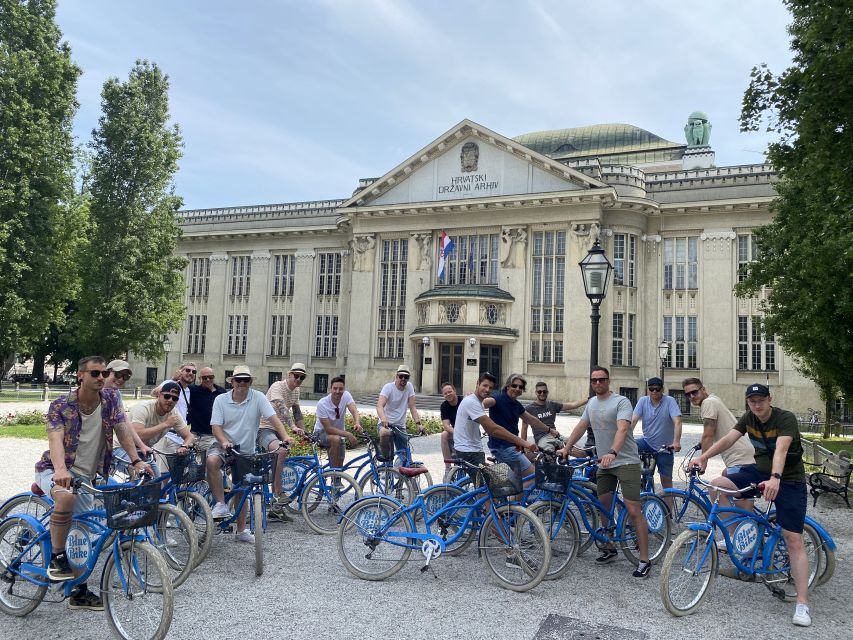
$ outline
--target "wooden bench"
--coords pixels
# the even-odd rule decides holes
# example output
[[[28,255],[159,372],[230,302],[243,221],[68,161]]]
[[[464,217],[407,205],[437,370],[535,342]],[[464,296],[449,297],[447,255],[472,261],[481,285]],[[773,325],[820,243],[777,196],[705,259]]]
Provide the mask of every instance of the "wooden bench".
[[[848,491],[853,464],[851,464],[850,454],[844,450],[837,455],[833,454],[826,457],[823,462],[821,470],[808,475],[808,479],[810,486],[810,492],[814,499],[813,506],[821,495],[827,493],[833,493],[843,497],[848,508],[851,506],[848,497]]]

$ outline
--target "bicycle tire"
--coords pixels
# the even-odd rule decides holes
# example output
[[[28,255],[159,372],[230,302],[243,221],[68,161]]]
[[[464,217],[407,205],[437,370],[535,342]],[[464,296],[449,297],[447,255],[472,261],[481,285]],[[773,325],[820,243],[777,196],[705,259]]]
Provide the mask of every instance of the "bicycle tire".
[[[411,504],[417,493],[415,483],[409,478],[401,474],[396,468],[388,466],[382,466],[371,470],[363,475],[359,481],[359,485],[363,495],[383,495],[388,496],[407,506]]]
[[[53,508],[53,503],[45,497],[33,494],[21,495],[11,498],[0,506],[0,520],[12,515],[30,515],[40,521],[45,514]]]
[[[206,560],[211,550],[215,531],[215,524],[212,514],[212,509],[203,496],[194,491],[182,490],[176,493],[176,502],[178,507],[188,515],[194,525],[198,539],[198,547],[196,559],[196,567]]]
[[[648,549],[649,561],[653,562],[664,554],[670,542],[671,525],[666,503],[656,495],[648,494],[642,496],[640,501],[642,511],[647,523],[648,531]],[[627,559],[636,565],[640,562],[639,551],[630,516],[626,514],[623,523],[623,530],[619,534],[621,550]]]
[[[551,559],[545,578],[547,580],[553,580],[563,577],[576,557],[580,546],[580,533],[578,525],[572,512],[567,506],[563,515],[563,502],[553,501],[541,501],[529,506],[530,511],[539,518],[548,534],[551,547]]]
[[[252,494],[252,517],[254,540],[255,562],[255,570],[256,576],[262,576],[264,568],[264,554],[263,545],[264,521],[263,496],[259,493]]]
[[[152,544],[162,556],[170,572],[172,586],[176,588],[182,585],[189,576],[196,565],[198,542],[195,526],[187,514],[177,506],[167,503],[159,505],[158,518],[156,524],[146,528],[148,542]]]
[[[708,533],[703,531],[684,530],[672,543],[663,562],[660,581],[661,598],[665,607],[672,615],[680,617],[693,613],[707,596],[717,575],[718,567],[718,552],[712,537],[708,542]],[[711,547],[706,562],[709,566],[697,566],[708,543]],[[680,585],[687,585],[692,578],[689,587],[681,589]]]
[[[672,507],[667,502],[667,508],[669,512],[673,536],[676,536],[688,528],[691,523],[707,523],[709,513],[705,505],[686,491],[679,489],[665,489],[657,495],[666,502],[667,497],[672,501]]]
[[[163,640],[168,633],[172,621],[174,602],[173,589],[166,562],[157,550],[147,542],[127,541],[121,544],[118,554],[121,564],[121,572],[116,567],[116,554],[110,552],[104,566],[101,582],[101,594],[108,623],[116,636],[125,640]],[[137,615],[142,607],[149,607],[154,610],[154,615],[147,611]],[[122,575],[126,581],[126,589],[122,582]]]
[[[599,529],[600,525],[599,512],[595,505],[589,502],[586,496],[583,492],[572,489],[570,492],[576,499],[569,497],[570,501],[569,507],[572,511],[579,528],[580,542],[578,551],[578,555],[582,554],[596,541],[592,533]],[[581,509],[586,518],[581,516]]]
[[[349,506],[362,496],[361,489],[354,479],[348,474],[338,471],[327,470],[321,473],[327,488],[323,492],[320,487],[320,475],[316,475],[309,480],[304,487],[301,498],[301,504],[302,514],[306,522],[314,532],[324,535],[332,535],[337,532],[339,519]],[[336,480],[340,480],[340,486],[336,487]]]
[[[302,482],[304,475],[312,470],[311,466],[301,461],[293,461],[289,458],[283,463],[281,472],[282,490],[292,499],[287,504],[283,505],[285,511],[292,515],[297,515],[301,514],[301,508],[299,501],[302,491],[296,492]]]
[[[413,533],[413,524],[407,515],[401,512],[399,503],[382,496],[368,498],[350,508],[344,515],[338,528],[337,543],[338,555],[347,570],[354,575],[364,580],[377,581],[383,580],[395,574],[407,563],[412,551],[412,547],[402,546],[409,541],[404,537],[398,545],[380,537],[373,536],[391,520],[390,528],[386,529],[386,533],[394,528],[396,533]]]
[[[486,517],[479,535],[479,546],[482,560],[491,578],[501,587],[518,592],[524,592],[536,587],[544,579],[550,565],[551,553],[549,537],[544,527],[537,517],[528,509],[516,504],[508,504],[497,507]],[[494,519],[497,513],[499,523]]]
[[[468,548],[475,539],[476,528],[470,520],[465,531],[456,537],[460,527],[464,525],[464,521],[467,514],[461,512],[466,508],[460,505],[460,509],[453,512],[449,511],[434,522],[432,528],[438,527],[436,534],[444,540],[446,546],[444,554],[451,556],[458,555]],[[455,485],[434,485],[423,493],[424,506],[429,517],[434,515],[449,502],[466,493],[463,489]]]
[[[47,580],[38,576],[33,576],[34,581],[29,580],[21,575],[18,568],[21,563],[33,564],[46,568],[47,559],[45,546],[42,542],[29,549],[24,556],[19,557],[31,540],[35,540],[41,533],[35,525],[24,519],[11,516],[0,523],[0,575],[6,576],[8,571],[12,582],[0,581],[0,609],[9,616],[24,617],[37,608],[44,598],[47,590]],[[17,559],[10,568],[9,564],[12,558]]]
[[[784,538],[779,537],[776,541],[772,551],[770,568],[776,569],[788,568],[780,573],[760,575],[762,583],[776,596],[786,602],[794,602],[797,598],[797,591],[790,568],[790,560]],[[808,560],[809,571],[807,591],[811,591],[814,587],[821,572],[821,557],[818,550],[821,546],[821,538],[815,529],[805,522],[803,533],[803,541]]]
[[[835,551],[828,547],[826,543],[822,540],[820,551],[822,555],[821,566],[821,570],[815,582],[814,587],[819,586],[829,581],[833,575],[835,570],[837,561]]]

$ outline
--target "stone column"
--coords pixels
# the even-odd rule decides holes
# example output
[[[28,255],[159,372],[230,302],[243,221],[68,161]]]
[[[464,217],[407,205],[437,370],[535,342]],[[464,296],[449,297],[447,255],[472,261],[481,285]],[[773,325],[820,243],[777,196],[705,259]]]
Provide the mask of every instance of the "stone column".
[[[291,361],[299,361],[307,364],[310,360],[309,354],[313,352],[311,346],[314,333],[314,312],[316,297],[316,285],[314,279],[314,265],[316,253],[313,249],[298,249],[295,254],[296,265],[295,270],[293,320],[291,342]]]
[[[419,295],[429,289],[433,264],[433,232],[419,232],[410,234],[407,278],[406,319],[405,335],[410,336],[419,325],[418,312],[415,300]],[[433,363],[429,365],[417,361],[421,350],[423,336],[418,335],[415,340],[407,340],[404,359],[416,371],[421,371],[419,391],[423,393],[435,393],[438,385],[437,376],[437,363],[434,353],[436,349],[433,345],[424,350],[424,358],[433,357]]]
[[[227,296],[230,292],[230,283],[228,279],[228,265],[229,257],[227,253],[215,253],[210,256],[210,284],[207,305],[207,327],[204,360],[214,365],[221,365],[223,361],[224,346],[226,338],[225,333],[227,329],[225,322]],[[222,371],[218,370],[216,375],[222,377]]]
[[[371,346],[373,342],[375,287],[375,264],[377,239],[375,234],[355,234],[350,244],[352,259],[351,289],[353,293],[350,302],[350,315],[353,320],[350,324],[347,341],[348,348],[347,359],[347,387],[359,391],[366,391],[371,388],[370,361]]]
[[[509,309],[508,327],[527,327],[526,316],[530,301],[530,288],[528,284],[528,228],[520,226],[503,226],[501,232],[500,265],[501,265],[499,286],[512,294],[515,300]],[[525,372],[529,342],[529,335],[522,331],[516,343],[508,343],[504,346],[502,378],[512,372]],[[479,305],[470,305],[469,324],[479,324]],[[472,384],[479,375],[479,361],[476,367],[466,367],[466,373],[474,373]],[[474,358],[479,358],[479,339],[474,351]],[[465,340],[466,360],[471,349]]]
[[[269,311],[270,301],[269,275],[271,254],[267,249],[255,250],[251,256],[251,280],[249,302],[249,328],[246,355],[246,364],[254,370],[264,366],[265,362],[266,347],[270,328],[270,315]]]
[[[732,345],[736,325],[734,309],[736,302],[732,289],[736,280],[732,248],[737,236],[731,228],[718,230],[706,230],[699,237],[701,243],[700,282],[699,296],[705,303],[696,302],[697,308],[703,310],[698,320],[698,343],[699,347],[698,360],[703,380],[709,388],[714,388],[719,384],[731,384],[733,364],[732,360],[733,354],[731,349],[714,348],[713,345]]]

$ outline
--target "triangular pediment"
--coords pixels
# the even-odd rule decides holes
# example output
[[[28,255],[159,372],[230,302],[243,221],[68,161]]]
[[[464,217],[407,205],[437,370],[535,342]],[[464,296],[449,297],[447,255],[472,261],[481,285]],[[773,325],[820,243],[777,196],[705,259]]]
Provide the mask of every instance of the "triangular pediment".
[[[378,206],[502,197],[607,188],[605,184],[536,152],[478,124],[466,119],[378,179],[361,189],[340,208]]]

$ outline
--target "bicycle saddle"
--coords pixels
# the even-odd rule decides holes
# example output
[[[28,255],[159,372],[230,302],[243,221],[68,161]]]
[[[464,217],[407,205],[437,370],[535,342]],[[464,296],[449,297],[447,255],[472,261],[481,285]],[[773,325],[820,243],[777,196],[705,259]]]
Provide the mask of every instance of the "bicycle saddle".
[[[398,467],[401,474],[407,477],[414,477],[422,474],[427,473],[428,470],[424,467]]]
[[[45,494],[43,490],[41,488],[37,483],[33,482],[31,486],[31,492],[34,494],[38,496],[44,496]]]

